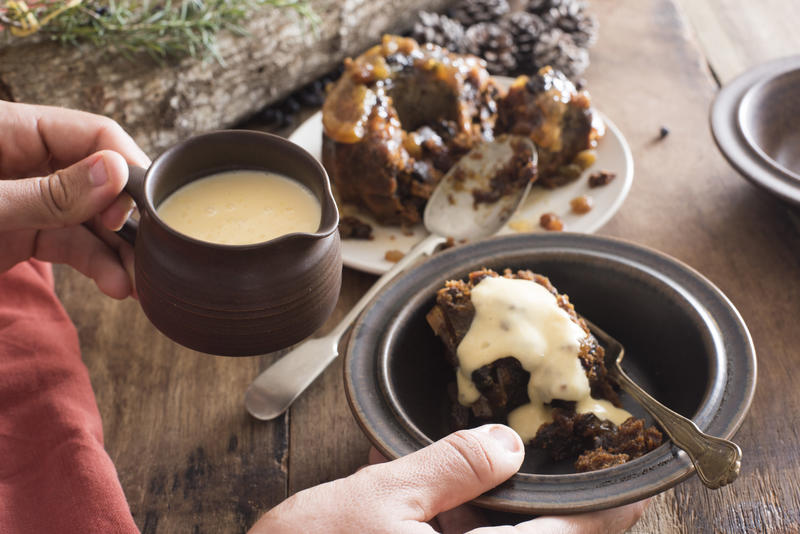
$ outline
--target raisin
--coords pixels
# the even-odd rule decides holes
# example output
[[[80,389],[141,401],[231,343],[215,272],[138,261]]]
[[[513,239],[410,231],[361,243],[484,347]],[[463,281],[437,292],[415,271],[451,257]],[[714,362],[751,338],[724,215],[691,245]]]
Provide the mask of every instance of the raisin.
[[[606,185],[612,181],[616,177],[616,173],[611,172],[603,170],[598,172],[592,173],[589,177],[589,187],[598,187]]]
[[[587,213],[592,209],[593,205],[593,200],[591,196],[586,195],[582,195],[572,199],[570,202],[571,209],[574,213],[579,214],[583,214]]]
[[[545,229],[549,231],[561,231],[564,227],[563,223],[556,214],[552,213],[544,213],[540,218],[540,226]]]

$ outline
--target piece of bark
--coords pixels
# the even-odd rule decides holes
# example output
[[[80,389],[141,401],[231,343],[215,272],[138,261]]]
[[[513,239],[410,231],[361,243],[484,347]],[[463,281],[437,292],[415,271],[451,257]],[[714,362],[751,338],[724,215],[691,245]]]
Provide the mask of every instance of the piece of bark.
[[[89,46],[71,47],[47,41],[14,40],[0,48],[0,99],[70,107],[107,115],[118,121],[148,153],[154,155],[175,142],[191,135],[236,124],[265,106],[284,97],[295,89],[333,69],[344,57],[356,55],[380,39],[383,33],[400,32],[410,27],[419,9],[442,10],[453,0],[388,0],[377,2],[366,0],[312,0],[311,5],[321,21],[316,31],[289,9],[264,8],[254,13],[245,25],[250,36],[240,37],[223,31],[218,37],[219,52],[224,62],[189,58],[160,65],[146,55],[133,60]]]

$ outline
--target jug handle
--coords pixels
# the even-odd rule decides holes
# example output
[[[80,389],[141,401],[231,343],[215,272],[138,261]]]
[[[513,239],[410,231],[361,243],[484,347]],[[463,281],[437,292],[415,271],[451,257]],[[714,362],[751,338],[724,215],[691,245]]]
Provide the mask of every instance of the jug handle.
[[[127,183],[124,189],[133,199],[137,207],[143,206],[144,198],[144,180],[146,173],[146,169],[128,164],[129,173]],[[138,232],[138,221],[129,217],[117,232],[118,235],[133,245],[135,244],[136,236]]]

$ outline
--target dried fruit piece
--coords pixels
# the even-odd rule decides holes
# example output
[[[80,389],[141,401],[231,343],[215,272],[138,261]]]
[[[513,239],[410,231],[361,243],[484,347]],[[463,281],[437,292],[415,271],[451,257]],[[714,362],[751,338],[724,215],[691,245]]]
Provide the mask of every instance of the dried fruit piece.
[[[403,258],[405,254],[399,250],[394,249],[388,250],[385,254],[385,258],[387,261],[395,263],[399,261]]]
[[[593,188],[602,186],[606,185],[612,181],[616,177],[616,173],[614,173],[609,171],[603,170],[598,172],[592,173],[589,177],[589,186]]]
[[[568,181],[572,181],[578,178],[582,174],[583,168],[579,165],[574,163],[570,163],[572,164],[565,165],[559,168],[559,174]]]
[[[590,150],[584,150],[578,153],[573,161],[573,163],[579,166],[584,170],[592,166],[595,162],[597,158],[597,154],[594,150],[588,149]]]
[[[583,214],[588,213],[592,209],[594,201],[590,196],[586,195],[582,195],[572,199],[570,202],[571,209],[574,213],[579,214]]]
[[[550,212],[543,214],[540,218],[540,226],[546,230],[551,231],[559,231],[563,230],[564,226],[563,222],[561,220],[555,213]]]

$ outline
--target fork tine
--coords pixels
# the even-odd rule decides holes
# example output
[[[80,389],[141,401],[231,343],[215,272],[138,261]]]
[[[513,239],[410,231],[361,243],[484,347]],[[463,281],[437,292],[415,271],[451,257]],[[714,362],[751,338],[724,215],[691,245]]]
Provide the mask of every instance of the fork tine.
[[[615,338],[614,338],[591,321],[585,317],[579,316],[586,324],[592,333],[601,343],[605,350],[605,361],[607,370],[613,374],[614,371],[622,371],[621,366],[621,361],[624,356],[624,346]]]
[[[608,338],[609,336],[608,334],[587,318],[583,316],[579,316],[586,324],[593,333],[599,337]]]
[[[603,344],[612,345],[616,347],[621,347],[621,343],[607,333],[591,321],[585,317],[581,316],[581,318],[586,324],[590,330]]]

